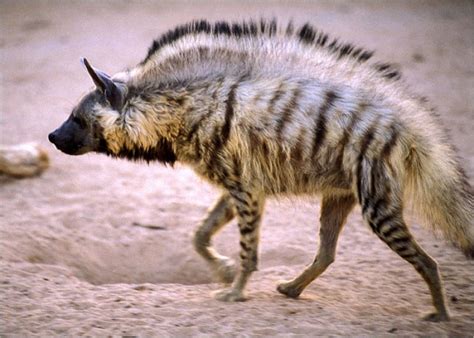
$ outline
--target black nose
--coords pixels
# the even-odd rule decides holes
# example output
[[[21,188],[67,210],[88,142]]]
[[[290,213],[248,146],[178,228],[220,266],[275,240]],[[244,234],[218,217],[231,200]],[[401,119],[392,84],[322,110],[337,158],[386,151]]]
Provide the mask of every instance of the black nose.
[[[54,144],[55,143],[56,135],[55,136],[54,132],[53,132],[49,134],[48,137],[49,141]]]

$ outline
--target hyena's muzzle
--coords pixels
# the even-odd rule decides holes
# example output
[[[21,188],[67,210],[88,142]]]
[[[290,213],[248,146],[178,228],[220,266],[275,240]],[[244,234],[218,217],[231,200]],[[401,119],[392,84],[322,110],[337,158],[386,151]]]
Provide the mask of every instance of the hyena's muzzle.
[[[48,140],[52,143],[61,151],[70,155],[80,155],[92,150],[92,142],[88,128],[84,128],[79,120],[77,120],[71,115],[60,127],[48,135]]]

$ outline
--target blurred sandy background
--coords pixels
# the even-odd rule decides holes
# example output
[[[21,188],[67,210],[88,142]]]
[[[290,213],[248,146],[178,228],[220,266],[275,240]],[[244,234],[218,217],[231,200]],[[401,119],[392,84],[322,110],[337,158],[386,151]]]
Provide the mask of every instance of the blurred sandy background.
[[[428,97],[449,129],[469,177],[474,177],[474,1],[403,1],[243,2],[61,1],[2,1],[0,8],[0,143],[9,144],[36,141],[50,151],[51,168],[38,178],[15,181],[0,176],[0,335],[158,335],[162,336],[215,335],[429,335],[472,335],[474,331],[474,263],[465,259],[459,251],[412,223],[413,232],[424,248],[438,260],[445,283],[453,318],[449,323],[426,323],[419,318],[433,309],[427,286],[414,269],[393,253],[362,224],[358,209],[352,214],[340,240],[336,262],[296,300],[287,299],[275,291],[275,280],[292,278],[312,260],[318,244],[319,201],[315,200],[297,201],[273,201],[267,204],[262,233],[260,269],[248,285],[249,302],[228,304],[213,300],[209,292],[221,287],[210,278],[208,269],[193,250],[191,242],[193,230],[218,193],[196,178],[192,172],[179,166],[174,170],[157,165],[135,164],[91,154],[80,157],[70,157],[55,150],[47,141],[47,135],[65,119],[80,96],[92,85],[78,60],[85,55],[94,65],[111,73],[136,64],[144,57],[153,38],[176,25],[194,18],[225,19],[276,17],[285,22],[292,17],[296,23],[308,21],[334,36],[377,51],[375,58],[400,64],[405,78],[415,92]],[[233,222],[216,238],[216,246],[225,254],[238,258],[238,238],[236,226]],[[159,226],[153,230],[136,224]]]

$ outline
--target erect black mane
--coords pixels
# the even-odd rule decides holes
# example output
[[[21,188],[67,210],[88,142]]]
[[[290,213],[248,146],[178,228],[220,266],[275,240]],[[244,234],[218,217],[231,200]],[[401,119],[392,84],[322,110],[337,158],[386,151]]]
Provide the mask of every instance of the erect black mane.
[[[374,65],[375,69],[385,78],[388,79],[397,80],[401,78],[401,75],[399,71],[395,65],[387,63],[378,63]]]
[[[270,37],[276,34],[278,25],[276,19],[268,20],[262,19],[258,21],[245,21],[238,23],[234,22],[230,23],[223,21],[211,23],[203,19],[197,20],[178,26],[162,35],[154,41],[149,49],[146,57],[140,64],[144,64],[163,47],[169,45],[187,35],[194,34],[204,33],[216,36],[222,35],[239,38],[249,36],[266,36]],[[358,48],[351,44],[341,42],[336,38],[330,39],[327,34],[315,28],[308,23],[295,30],[294,25],[290,22],[287,26],[285,31],[287,36],[293,37],[305,44],[318,46],[325,49],[334,54],[339,58],[351,58],[359,62],[364,62],[370,59],[374,52],[362,48]],[[374,69],[380,72],[382,77],[395,80],[401,76],[393,65],[386,63],[375,65]]]

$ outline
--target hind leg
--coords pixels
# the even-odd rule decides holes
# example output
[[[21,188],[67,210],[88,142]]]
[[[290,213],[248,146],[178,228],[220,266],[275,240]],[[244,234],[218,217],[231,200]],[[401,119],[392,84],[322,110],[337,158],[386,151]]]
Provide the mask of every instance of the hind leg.
[[[230,258],[220,255],[211,247],[211,238],[226,224],[234,218],[235,214],[235,209],[228,194],[222,195],[201,224],[195,234],[194,239],[194,245],[197,252],[206,260],[217,277],[224,283],[232,283],[236,271],[234,262]]]
[[[295,298],[299,296],[304,289],[315,279],[325,271],[330,264],[334,261],[335,257],[337,241],[340,232],[345,222],[348,215],[352,209],[355,203],[355,198],[352,194],[341,196],[323,196],[320,221],[320,244],[318,253],[313,263],[304,270],[301,274],[291,281],[278,283],[277,290],[281,293],[289,297]]]
[[[442,281],[440,275],[436,261],[427,254],[418,244],[410,233],[403,219],[402,212],[401,192],[396,180],[386,173],[382,167],[373,166],[371,171],[377,171],[377,173],[373,173],[359,184],[360,193],[359,198],[362,206],[363,216],[377,236],[381,239],[394,251],[401,257],[411,264],[420,274],[428,285],[431,293],[432,299],[436,312],[425,317],[426,320],[435,321],[444,321],[449,320],[449,314],[446,303]]]
[[[399,215],[389,215],[380,217],[378,220],[370,220],[375,233],[394,251],[401,257],[413,265],[427,283],[429,287],[436,312],[425,317],[425,319],[432,321],[440,321],[449,320],[449,314],[446,303],[442,282],[436,261],[427,254],[417,243],[410,233],[405,223]]]

